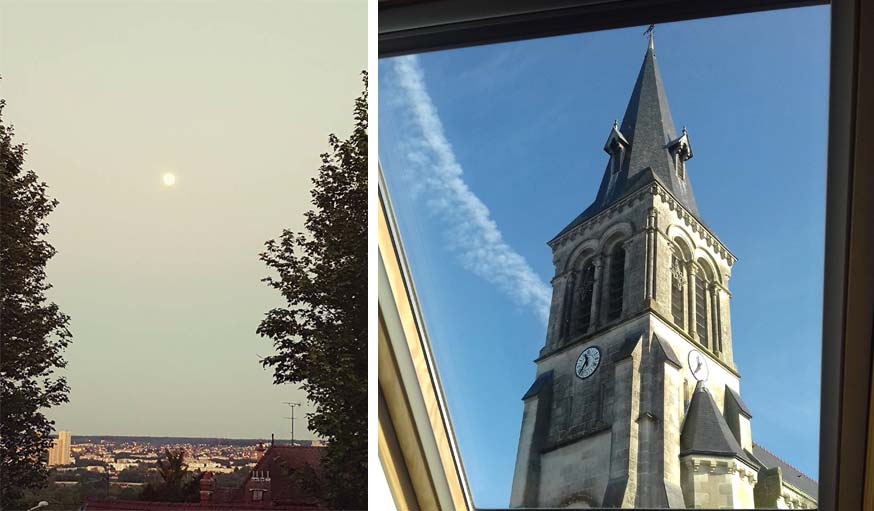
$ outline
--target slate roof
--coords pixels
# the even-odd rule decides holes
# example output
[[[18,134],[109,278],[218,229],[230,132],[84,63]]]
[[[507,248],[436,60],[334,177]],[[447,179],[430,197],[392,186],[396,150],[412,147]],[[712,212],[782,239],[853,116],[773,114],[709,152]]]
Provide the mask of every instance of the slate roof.
[[[706,386],[699,382],[695,389],[686,415],[681,434],[680,447],[680,456],[695,454],[735,457],[757,468],[759,464],[743,450],[735,438]]]
[[[623,344],[613,357],[613,361],[617,362],[626,358],[630,357],[640,341],[643,333],[637,332],[626,337],[626,339]]]
[[[668,361],[678,368],[682,368],[682,364],[672,348],[671,348],[670,344],[665,341],[653,333],[653,337],[658,346],[660,347],[667,361]]]
[[[522,400],[525,400],[536,395],[548,384],[552,382],[553,376],[553,370],[549,370],[537,376],[537,377],[523,397]]]
[[[607,164],[597,196],[590,206],[555,237],[560,236],[592,217],[626,195],[654,181],[660,183],[697,219],[701,221],[694,198],[688,174],[681,180],[677,174],[673,159],[668,148],[670,144],[678,139],[652,45],[647,50],[619,130],[629,145],[621,167],[611,188],[610,183],[612,171],[610,161]]]
[[[753,445],[753,455],[767,468],[773,468],[777,466],[781,467],[783,481],[797,488],[815,499],[818,499],[818,483],[813,479],[778,457],[760,445],[754,442]]]
[[[752,418],[752,414],[749,408],[741,398],[739,394],[729,387],[726,386],[727,396],[734,400],[737,405],[739,410],[749,418]]]

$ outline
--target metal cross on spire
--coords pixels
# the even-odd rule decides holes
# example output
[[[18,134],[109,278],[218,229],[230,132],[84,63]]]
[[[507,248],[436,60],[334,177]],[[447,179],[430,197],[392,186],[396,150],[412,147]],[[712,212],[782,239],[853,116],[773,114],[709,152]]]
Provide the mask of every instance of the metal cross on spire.
[[[649,37],[649,48],[653,50],[653,41],[654,29],[655,25],[653,24],[652,23],[644,33],[645,37],[647,34]]]

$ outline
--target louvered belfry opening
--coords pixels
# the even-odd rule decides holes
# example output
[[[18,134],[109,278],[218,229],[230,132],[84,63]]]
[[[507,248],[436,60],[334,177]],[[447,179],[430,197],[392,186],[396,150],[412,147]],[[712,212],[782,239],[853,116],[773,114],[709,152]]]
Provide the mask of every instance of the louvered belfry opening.
[[[594,275],[594,265],[590,262],[585,265],[581,276],[579,296],[578,317],[576,333],[584,333],[588,331],[591,325],[591,318],[593,293]]]
[[[624,282],[625,251],[621,244],[617,244],[610,256],[609,275],[608,310],[607,317],[608,321],[618,319],[622,313]]]

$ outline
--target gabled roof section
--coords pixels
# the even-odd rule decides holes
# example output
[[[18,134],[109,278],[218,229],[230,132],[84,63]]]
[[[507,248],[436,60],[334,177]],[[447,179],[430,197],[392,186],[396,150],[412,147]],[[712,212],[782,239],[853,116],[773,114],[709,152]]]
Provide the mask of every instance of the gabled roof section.
[[[653,338],[654,342],[661,350],[666,360],[678,368],[682,368],[682,364],[672,348],[671,348],[670,344],[665,341],[653,333]]]
[[[607,164],[598,193],[593,203],[558,235],[558,237],[601,211],[624,196],[646,184],[657,180],[697,219],[701,221],[694,198],[688,175],[681,179],[675,166],[672,150],[682,143],[689,146],[687,133],[677,135],[652,45],[647,50],[624,116],[621,125],[611,130],[608,144],[613,140],[627,142],[619,170],[615,172],[611,161]],[[692,156],[689,148],[686,159]]]
[[[728,426],[709,391],[702,382],[698,382],[688,409],[681,434],[680,456],[695,454],[718,456],[735,457],[755,467],[759,465],[741,448]]]
[[[752,418],[752,414],[749,408],[741,398],[739,394],[732,389],[726,385],[726,397],[734,400],[736,404],[739,411],[745,415],[748,419]]]
[[[269,473],[270,499],[274,506],[287,505],[318,505],[318,499],[308,495],[305,489],[301,488],[300,481],[296,478],[296,474],[312,470],[317,477],[321,475],[321,461],[325,451],[325,447],[315,446],[297,446],[276,444],[270,446],[253,468],[238,491],[234,498],[235,502],[247,502],[248,487],[255,473]]]
[[[625,337],[626,339],[621,347],[613,357],[613,361],[617,362],[626,358],[631,357],[633,352],[642,339],[642,333],[638,332]]]
[[[553,370],[549,370],[537,376],[537,377],[522,399],[525,400],[531,397],[538,395],[542,389],[552,382],[553,378]]]

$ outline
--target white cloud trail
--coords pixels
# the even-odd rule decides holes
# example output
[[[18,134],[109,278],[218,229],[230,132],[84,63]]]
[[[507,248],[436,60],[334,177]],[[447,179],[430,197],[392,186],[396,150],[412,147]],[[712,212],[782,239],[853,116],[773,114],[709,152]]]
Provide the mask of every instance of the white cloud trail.
[[[552,290],[533,270],[526,260],[506,243],[488,208],[470,189],[463,178],[463,168],[456,159],[452,146],[447,139],[435,105],[428,93],[422,68],[416,56],[394,58],[394,69],[402,93],[400,97],[407,109],[413,129],[405,132],[406,161],[427,195],[429,208],[447,223],[447,236],[463,267],[494,285],[517,305],[530,309],[543,322],[547,322]]]

